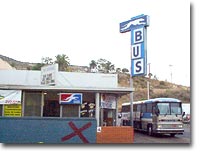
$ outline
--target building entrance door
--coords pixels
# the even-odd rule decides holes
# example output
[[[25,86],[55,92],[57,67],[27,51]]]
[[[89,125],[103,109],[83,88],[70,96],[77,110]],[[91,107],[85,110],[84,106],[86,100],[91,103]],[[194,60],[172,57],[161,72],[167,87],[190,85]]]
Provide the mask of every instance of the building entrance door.
[[[113,109],[103,109],[103,122],[104,126],[114,126],[115,124],[115,110]]]

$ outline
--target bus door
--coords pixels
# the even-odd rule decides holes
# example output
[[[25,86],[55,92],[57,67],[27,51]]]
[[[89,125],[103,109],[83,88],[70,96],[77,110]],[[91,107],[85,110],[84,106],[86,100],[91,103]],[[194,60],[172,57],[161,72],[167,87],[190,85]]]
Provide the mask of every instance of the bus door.
[[[157,124],[158,120],[158,111],[157,113],[158,109],[156,105],[157,104],[153,104],[152,111],[152,124],[155,124],[153,125]],[[155,126],[154,125],[154,127],[155,127]]]
[[[141,120],[141,104],[137,104],[136,106],[137,106],[135,114],[134,127],[138,129],[141,129],[142,125]]]
[[[141,119],[141,105],[139,104],[137,105],[136,116],[136,121],[139,121],[140,123]]]

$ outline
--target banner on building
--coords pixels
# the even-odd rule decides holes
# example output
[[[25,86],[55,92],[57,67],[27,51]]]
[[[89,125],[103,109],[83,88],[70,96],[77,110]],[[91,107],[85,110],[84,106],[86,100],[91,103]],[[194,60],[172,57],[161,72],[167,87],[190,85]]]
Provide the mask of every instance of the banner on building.
[[[9,104],[21,104],[21,90],[0,90],[0,105]]]
[[[101,94],[101,108],[114,109],[116,109],[117,97],[115,95],[111,94]]]

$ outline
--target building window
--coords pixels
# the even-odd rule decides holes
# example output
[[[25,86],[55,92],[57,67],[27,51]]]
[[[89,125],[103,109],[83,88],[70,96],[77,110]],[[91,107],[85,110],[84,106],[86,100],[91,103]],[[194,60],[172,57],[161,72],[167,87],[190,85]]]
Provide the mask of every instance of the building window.
[[[25,92],[24,110],[24,116],[41,116],[41,107],[42,97],[42,93],[40,92]]]
[[[62,117],[79,117],[79,109],[80,105],[70,104],[66,104],[68,105],[62,105]]]
[[[81,104],[81,109],[80,116],[83,117],[95,117],[95,103],[90,102],[92,103],[88,102],[83,102],[82,106]]]
[[[138,104],[137,107],[137,112],[141,112],[141,104]]]

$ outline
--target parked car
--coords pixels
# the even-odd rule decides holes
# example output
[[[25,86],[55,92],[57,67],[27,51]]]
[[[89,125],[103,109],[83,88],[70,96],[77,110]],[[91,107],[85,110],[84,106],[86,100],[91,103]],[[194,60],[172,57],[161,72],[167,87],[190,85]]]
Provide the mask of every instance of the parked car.
[[[187,114],[183,116],[183,122],[186,123],[190,123],[190,114]]]

